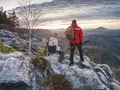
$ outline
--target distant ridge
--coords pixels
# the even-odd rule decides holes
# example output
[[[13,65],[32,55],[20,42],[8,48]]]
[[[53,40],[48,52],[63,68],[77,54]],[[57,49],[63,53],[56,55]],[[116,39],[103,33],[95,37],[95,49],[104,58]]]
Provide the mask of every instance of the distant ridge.
[[[94,30],[100,31],[103,30],[101,31],[105,30],[109,30],[107,28],[103,27],[99,27]]]

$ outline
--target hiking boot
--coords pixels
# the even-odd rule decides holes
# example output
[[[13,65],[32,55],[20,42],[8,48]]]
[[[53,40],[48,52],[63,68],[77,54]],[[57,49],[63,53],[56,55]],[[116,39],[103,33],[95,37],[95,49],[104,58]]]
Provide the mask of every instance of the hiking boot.
[[[58,60],[59,63],[63,64],[62,60]]]
[[[68,65],[71,66],[75,64],[71,63]]]
[[[81,60],[81,62],[84,62],[84,60]]]
[[[83,62],[82,60],[81,66],[88,68],[90,68],[90,66],[89,61],[88,63],[85,59]]]

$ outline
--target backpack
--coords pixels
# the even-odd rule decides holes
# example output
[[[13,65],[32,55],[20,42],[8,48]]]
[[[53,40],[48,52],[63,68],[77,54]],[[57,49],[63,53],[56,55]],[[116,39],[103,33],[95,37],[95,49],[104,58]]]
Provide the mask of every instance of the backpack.
[[[66,33],[66,38],[69,40],[75,40],[74,28],[71,26],[69,26],[66,30],[65,35]]]

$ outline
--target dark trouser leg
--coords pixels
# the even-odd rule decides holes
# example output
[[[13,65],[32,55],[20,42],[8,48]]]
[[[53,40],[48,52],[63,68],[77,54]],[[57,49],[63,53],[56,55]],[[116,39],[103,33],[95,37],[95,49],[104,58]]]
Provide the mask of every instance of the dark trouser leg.
[[[75,63],[73,61],[74,56],[75,46],[74,44],[70,44],[70,64],[71,64]]]
[[[84,61],[82,48],[82,45],[79,45],[77,46],[79,51],[80,56],[80,60],[83,61]]]
[[[64,56],[64,52],[62,51],[58,51],[59,57],[58,61],[63,61],[65,59]]]

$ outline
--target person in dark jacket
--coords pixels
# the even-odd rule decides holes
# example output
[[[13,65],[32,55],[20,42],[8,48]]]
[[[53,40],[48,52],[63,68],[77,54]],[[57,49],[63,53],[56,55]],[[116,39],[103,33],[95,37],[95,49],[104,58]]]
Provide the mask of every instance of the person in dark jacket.
[[[70,65],[69,63],[70,66],[74,64],[74,59],[73,61],[75,49],[77,46],[79,53],[81,62],[82,61],[83,62],[84,61],[82,48],[83,38],[83,32],[81,28],[81,26],[80,28],[77,24],[77,21],[76,20],[72,20],[72,22],[71,26],[74,28],[75,40],[69,40],[70,44]]]

